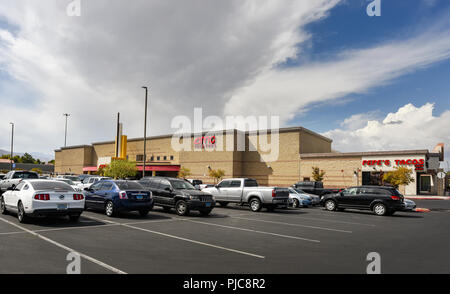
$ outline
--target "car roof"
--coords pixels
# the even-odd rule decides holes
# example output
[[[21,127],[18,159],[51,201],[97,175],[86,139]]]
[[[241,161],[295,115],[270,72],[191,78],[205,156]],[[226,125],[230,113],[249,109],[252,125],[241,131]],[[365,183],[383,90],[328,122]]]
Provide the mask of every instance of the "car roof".
[[[358,186],[348,187],[351,188],[366,188],[383,189],[395,189],[395,187],[391,186],[385,186],[369,185],[360,185],[362,186]]]

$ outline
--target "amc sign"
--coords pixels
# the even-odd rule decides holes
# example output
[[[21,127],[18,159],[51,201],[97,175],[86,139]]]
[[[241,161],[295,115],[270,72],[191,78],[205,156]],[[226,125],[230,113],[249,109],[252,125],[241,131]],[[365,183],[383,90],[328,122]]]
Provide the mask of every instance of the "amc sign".
[[[407,167],[414,166],[416,171],[422,171],[424,170],[425,160],[423,159],[400,159],[386,160],[380,159],[382,160],[363,160],[362,165],[365,167],[382,167],[405,166]]]
[[[205,149],[214,148],[216,145],[216,137],[214,136],[205,136],[201,137],[198,137],[194,139],[194,148],[197,149]]]

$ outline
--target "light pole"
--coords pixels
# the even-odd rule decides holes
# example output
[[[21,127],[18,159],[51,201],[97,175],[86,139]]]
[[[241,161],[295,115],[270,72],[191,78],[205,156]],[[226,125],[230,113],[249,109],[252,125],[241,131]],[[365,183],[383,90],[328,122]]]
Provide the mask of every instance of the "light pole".
[[[11,147],[10,164],[10,171],[14,170],[13,169],[13,151],[14,135],[14,123],[12,122],[10,122],[12,128],[11,137]]]
[[[145,109],[144,128],[144,151],[143,158],[143,177],[145,177],[146,161],[146,144],[147,120],[147,114],[148,96],[148,87],[145,87],[144,85],[143,89],[145,89]]]
[[[66,147],[67,143],[67,132],[68,116],[69,118],[70,114],[66,113],[62,115],[65,116],[65,136],[64,147]]]

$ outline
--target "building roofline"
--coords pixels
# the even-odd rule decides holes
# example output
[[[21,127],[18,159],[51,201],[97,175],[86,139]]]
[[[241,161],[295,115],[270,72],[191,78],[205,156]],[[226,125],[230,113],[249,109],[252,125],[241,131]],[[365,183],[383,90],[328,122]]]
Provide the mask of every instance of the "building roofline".
[[[252,134],[256,132],[261,132],[261,131],[269,133],[273,130],[272,129],[249,131],[243,131],[236,129],[227,129],[225,130],[209,131],[189,133],[182,133],[178,135],[180,136],[187,137],[191,137],[208,134],[221,133],[232,133],[234,134],[239,133],[243,133],[246,135]],[[325,140],[332,143],[332,140],[317,133],[303,127],[287,127],[285,128],[280,128],[279,133],[293,132],[302,131]],[[115,144],[115,141],[101,141],[99,142],[95,142],[90,145],[85,145],[65,147],[55,150],[56,153],[61,150],[70,149],[80,148],[86,146],[90,147],[96,145]],[[164,135],[160,135],[147,137],[147,140],[163,139],[170,138],[175,134],[166,134]],[[136,138],[129,138],[128,141],[129,142],[143,141],[145,137],[140,137]]]
[[[72,146],[62,147],[53,151],[57,152],[60,152],[64,150],[76,149],[80,148],[93,147],[90,145],[74,145],[76,146]]]
[[[330,153],[308,153],[300,154],[301,158],[322,158],[345,157],[351,157],[374,156],[397,155],[418,155],[416,154],[424,155],[428,155],[429,151],[425,149],[421,150],[410,150],[388,151],[380,151],[358,152],[352,152],[342,153],[338,152]]]

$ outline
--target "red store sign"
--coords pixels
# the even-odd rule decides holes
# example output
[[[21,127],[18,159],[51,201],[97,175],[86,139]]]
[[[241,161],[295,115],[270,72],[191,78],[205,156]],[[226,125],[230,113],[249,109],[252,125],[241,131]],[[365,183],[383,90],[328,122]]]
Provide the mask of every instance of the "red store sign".
[[[395,164],[395,166],[415,166],[415,170],[424,170],[425,159],[398,159],[396,160],[363,160],[362,165],[365,166],[391,166],[391,164]]]
[[[211,148],[215,147],[216,143],[216,137],[214,136],[204,136],[202,137],[198,137],[194,139],[194,148],[202,149],[205,148]]]

